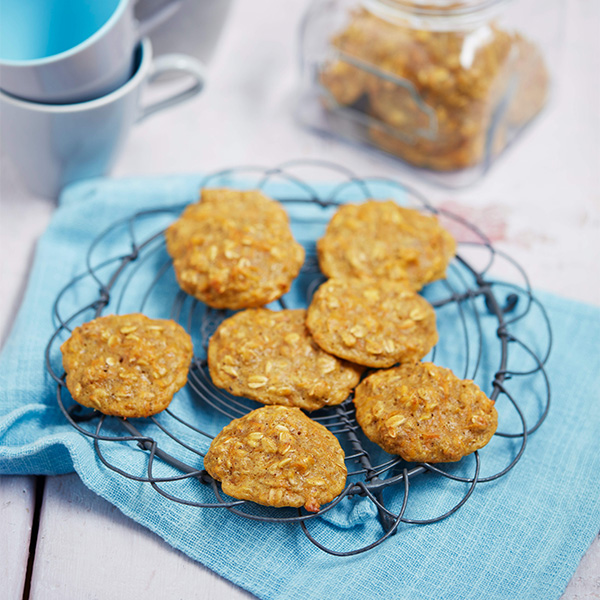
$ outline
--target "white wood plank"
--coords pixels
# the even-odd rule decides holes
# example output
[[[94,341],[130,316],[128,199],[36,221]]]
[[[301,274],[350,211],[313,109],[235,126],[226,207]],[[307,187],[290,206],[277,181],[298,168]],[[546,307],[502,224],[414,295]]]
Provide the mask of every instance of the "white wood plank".
[[[576,571],[568,585],[560,600],[598,600],[600,597],[600,536],[597,536],[582,559]]]
[[[193,598],[197,600],[251,600],[255,597],[235,586],[166,544],[162,539],[130,520],[114,507],[88,490],[75,474],[47,478],[31,586],[30,600],[53,600],[102,598],[102,600],[121,600],[125,598],[143,598],[147,600],[164,600],[168,598]]]
[[[0,583],[0,597],[11,599],[21,599],[26,575],[35,502],[35,477],[3,476],[0,480]]]

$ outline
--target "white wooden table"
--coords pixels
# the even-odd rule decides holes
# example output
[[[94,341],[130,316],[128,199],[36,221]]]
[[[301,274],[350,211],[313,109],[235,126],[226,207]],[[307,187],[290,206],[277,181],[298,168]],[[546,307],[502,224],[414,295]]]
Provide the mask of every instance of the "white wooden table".
[[[517,144],[507,152],[483,182],[462,192],[450,192],[429,188],[399,169],[397,163],[336,142],[321,139],[298,128],[292,117],[296,78],[296,28],[306,0],[237,0],[210,67],[210,82],[202,96],[176,109],[162,113],[138,126],[132,133],[114,171],[114,176],[199,172],[252,162],[270,166],[286,159],[305,157],[335,159],[363,175],[379,174],[400,177],[425,191],[434,203],[463,211],[485,228],[493,227],[497,245],[522,264],[535,286],[600,306],[600,276],[597,264],[600,247],[600,129],[599,56],[600,3],[593,0],[568,0],[565,56],[560,68],[560,86],[553,104]],[[124,517],[119,511],[86,489],[75,475],[55,477],[0,477],[0,598],[42,600],[136,598],[248,598],[252,597],[167,545],[161,539]],[[55,207],[54,202],[28,194],[12,167],[5,148],[1,148],[0,193],[0,238],[1,250],[0,339],[5,340],[21,300],[37,238],[43,231]],[[600,599],[600,544],[596,538],[564,594],[564,600]]]

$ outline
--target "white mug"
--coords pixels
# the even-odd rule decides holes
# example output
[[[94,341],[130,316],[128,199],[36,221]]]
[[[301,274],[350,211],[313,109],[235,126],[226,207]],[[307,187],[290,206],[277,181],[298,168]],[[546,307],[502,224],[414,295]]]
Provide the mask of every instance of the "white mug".
[[[123,85],[132,75],[135,48],[147,33],[174,14],[180,6],[181,0],[162,0],[141,20],[135,19],[133,0],[1,0],[0,21],[0,90],[22,99],[44,103],[77,103],[104,96]]]
[[[205,78],[203,66],[195,58],[179,54],[164,55],[153,60],[151,43],[146,37],[136,50],[136,70],[132,77],[120,88],[100,98],[83,103],[55,105],[25,101],[0,92],[0,138],[6,153],[11,159],[29,189],[38,195],[55,198],[66,184],[82,179],[103,175],[110,170],[132,125],[151,114],[178,103],[199,93],[203,86]],[[183,90],[148,105],[141,105],[140,97],[142,88],[161,75],[173,72],[182,73],[193,79],[190,85]]]
[[[181,0],[179,8],[168,20],[155,27],[149,35],[156,53],[160,54],[168,52],[180,52],[197,58],[205,64],[209,63],[216,48],[232,4],[232,0]],[[134,9],[136,17],[141,21],[145,21],[157,12],[164,0],[138,0]]]

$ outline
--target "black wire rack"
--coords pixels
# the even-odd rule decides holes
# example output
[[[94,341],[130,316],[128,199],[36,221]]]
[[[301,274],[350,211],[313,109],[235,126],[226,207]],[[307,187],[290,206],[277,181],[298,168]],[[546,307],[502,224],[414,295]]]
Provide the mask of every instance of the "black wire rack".
[[[309,415],[337,435],[346,453],[349,480],[341,495],[314,514],[300,509],[270,508],[226,497],[204,469],[202,459],[215,435],[225,423],[261,406],[252,400],[233,396],[214,386],[208,373],[206,355],[210,335],[231,312],[212,309],[182,292],[176,283],[164,243],[164,229],[194,197],[181,204],[140,211],[111,225],[90,242],[82,272],[66,284],[54,302],[53,317],[56,328],[46,347],[46,367],[56,383],[56,403],[74,429],[91,440],[96,456],[109,471],[154,489],[170,501],[203,510],[218,509],[259,522],[296,523],[312,543],[329,554],[340,556],[354,555],[374,548],[395,534],[401,526],[430,524],[449,517],[465,504],[480,484],[495,482],[514,468],[526,449],[527,440],[542,424],[550,407],[550,387],[545,367],[552,344],[551,327],[544,309],[532,292],[527,276],[517,263],[493,246],[482,231],[458,215],[435,209],[421,193],[395,180],[378,177],[360,177],[333,162],[301,160],[288,162],[274,168],[242,167],[224,170],[205,176],[198,187],[232,186],[243,189],[258,188],[279,200],[289,211],[295,236],[306,246],[306,261],[291,293],[279,300],[273,308],[287,308],[291,299],[306,306],[318,285],[325,280],[319,269],[314,246],[316,231],[323,229],[339,203],[387,197],[439,217],[458,238],[458,251],[445,280],[431,284],[422,292],[436,308],[440,341],[426,359],[451,368],[460,377],[474,379],[496,404],[505,431],[497,431],[490,445],[458,462],[441,465],[407,463],[382,451],[365,437],[356,421],[351,396],[338,406],[322,409]],[[183,325],[193,337],[195,350],[186,390],[179,391],[168,409],[145,420],[109,417],[74,403],[64,383],[59,346],[76,325],[107,312],[156,312],[156,308]],[[328,520],[347,502],[368,501],[377,532],[358,547],[347,547],[342,539],[333,549],[310,532],[312,519]],[[444,508],[433,515],[408,516],[409,497],[435,477],[435,495],[443,498]],[[300,173],[310,171],[326,177],[327,184],[313,185]],[[508,283],[495,277],[498,264],[502,273],[508,269],[519,283]],[[428,513],[420,498],[411,504],[411,511]]]

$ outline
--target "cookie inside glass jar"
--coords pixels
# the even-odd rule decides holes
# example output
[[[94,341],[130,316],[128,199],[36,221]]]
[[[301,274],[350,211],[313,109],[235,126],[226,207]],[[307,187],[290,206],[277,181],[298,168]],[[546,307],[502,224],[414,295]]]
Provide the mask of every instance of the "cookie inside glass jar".
[[[413,0],[371,0],[354,4],[343,24],[330,34],[328,51],[318,67],[320,99],[325,109],[354,123],[352,137],[361,139],[416,166],[438,171],[453,171],[475,166],[485,162],[501,151],[517,131],[537,114],[546,102],[549,85],[548,71],[540,49],[522,33],[503,22],[504,2],[432,0],[428,2]]]

